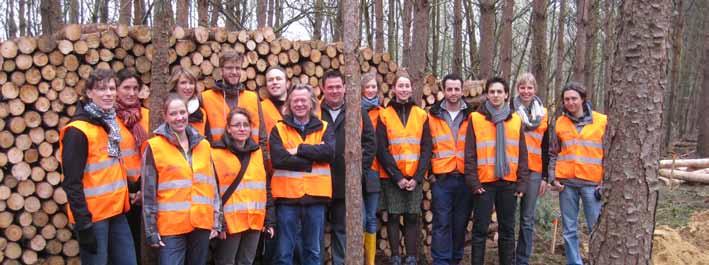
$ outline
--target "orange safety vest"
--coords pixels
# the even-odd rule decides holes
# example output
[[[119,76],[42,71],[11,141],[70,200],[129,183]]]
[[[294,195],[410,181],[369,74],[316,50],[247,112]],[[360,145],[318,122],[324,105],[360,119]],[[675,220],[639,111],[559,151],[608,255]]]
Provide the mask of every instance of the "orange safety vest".
[[[269,137],[272,130],[278,121],[283,119],[282,115],[280,111],[273,103],[270,99],[266,99],[261,101],[265,128],[267,131],[267,137]]]
[[[455,172],[464,173],[464,160],[465,140],[468,124],[468,118],[464,119],[459,128],[457,135],[457,141],[455,141],[454,135],[446,121],[433,115],[429,115],[429,127],[431,132],[433,145],[431,162],[433,174],[443,174]]]
[[[214,202],[216,198],[216,180],[213,173],[210,146],[207,140],[203,140],[191,150],[192,161],[191,165],[181,153],[181,151],[163,136],[157,135],[147,141],[155,161],[155,167],[157,174],[157,193],[156,198],[158,206],[157,219],[157,227],[160,235],[165,236],[185,234],[197,228],[209,230],[214,227]]]
[[[202,115],[203,118],[201,122],[197,121],[193,122],[188,123],[199,132],[199,134],[205,136],[206,124],[207,115],[205,110],[201,107],[197,110],[199,111],[203,114]]]
[[[73,127],[81,131],[86,137],[88,141],[88,155],[82,179],[83,190],[88,209],[92,216],[92,222],[96,222],[104,220],[126,212],[130,209],[128,192],[126,171],[119,158],[112,157],[108,156],[108,134],[101,125],[95,125],[85,121],[73,121],[63,128],[60,132],[60,138],[64,139],[64,134],[67,128]],[[67,211],[68,217],[71,223],[76,223],[68,203],[67,202]],[[60,148],[59,153],[63,154],[63,147],[60,140]]]
[[[380,111],[383,108],[378,106],[373,108],[368,111],[368,113],[376,135],[376,129],[379,121],[379,117]],[[376,155],[373,161],[371,169],[379,173],[379,177],[382,178],[387,178],[388,176],[376,157]]]
[[[207,120],[210,130],[211,140],[216,142],[221,139],[225,132],[227,117],[228,114],[231,110],[225,99],[223,92],[216,89],[210,89],[202,92],[203,106],[206,112]],[[251,136],[254,141],[259,142],[259,132],[260,120],[258,111],[260,102],[258,95],[255,92],[246,90],[242,90],[239,94],[237,102],[238,107],[246,109],[250,115],[252,135]]]
[[[140,176],[141,158],[141,153],[139,148],[143,143],[137,144],[135,143],[135,139],[131,131],[126,127],[121,119],[117,117],[117,120],[120,128],[121,140],[120,144],[121,152],[121,158],[124,162],[128,179],[132,182],[138,182]],[[141,107],[141,119],[138,124],[149,134],[149,109]]]
[[[580,133],[577,131],[576,126],[567,116],[562,116],[557,118],[555,130],[557,136],[561,143],[561,149],[558,155],[555,170],[556,178],[561,179],[572,179],[576,178],[593,182],[600,183],[603,177],[603,161],[604,155],[603,142],[607,121],[607,116],[594,111],[592,114],[593,123],[584,126]]]
[[[547,110],[548,109],[544,108],[544,115],[539,126],[535,130],[529,131],[524,131],[526,145],[528,153],[528,166],[530,170],[534,172],[541,173],[543,169],[542,156],[542,142],[545,131],[546,132],[548,125],[548,115]]]
[[[389,143],[388,150],[395,160],[398,168],[405,177],[413,177],[417,169],[420,156],[420,146],[423,133],[424,125],[427,119],[428,115],[424,110],[417,106],[413,106],[409,115],[406,126],[404,126],[393,107],[389,106],[381,110],[379,116],[381,122],[386,126],[388,139]]]
[[[234,192],[227,200],[223,207],[224,218],[227,225],[227,233],[233,234],[249,230],[253,230],[260,231],[264,226],[266,211],[267,194],[266,191],[266,174],[264,164],[262,151],[259,149],[250,153],[250,159],[243,177]],[[220,194],[222,196],[227,189],[235,180],[242,166],[237,156],[225,148],[213,148],[212,153],[214,157],[215,170],[218,178]]]
[[[311,172],[303,172],[280,169],[275,169],[272,179],[272,197],[277,198],[297,199],[306,196],[304,195],[332,198],[331,172],[329,163],[317,162],[313,162]],[[324,135],[328,125],[326,121],[322,121],[323,125],[321,130],[307,134],[304,141],[297,130],[282,122],[277,123],[275,126],[281,138],[284,148],[288,150],[297,149],[300,144],[309,144],[314,145],[322,143]]]
[[[470,120],[472,123],[476,139],[477,167],[478,177],[481,183],[496,182],[499,178],[495,176],[495,164],[496,126],[482,114],[478,112],[472,112]],[[517,182],[517,174],[519,155],[519,146],[520,134],[522,124],[521,120],[517,114],[513,113],[511,118],[503,122],[505,129],[505,149],[510,171],[508,175],[504,176],[502,180]]]

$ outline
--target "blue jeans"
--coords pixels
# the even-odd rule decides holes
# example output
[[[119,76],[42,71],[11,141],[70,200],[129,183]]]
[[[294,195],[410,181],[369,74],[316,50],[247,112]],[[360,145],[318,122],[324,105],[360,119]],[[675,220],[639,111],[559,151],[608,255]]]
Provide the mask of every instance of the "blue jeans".
[[[565,185],[559,196],[561,214],[562,216],[563,236],[565,247],[565,254],[567,258],[567,264],[572,265],[579,265],[583,264],[579,251],[578,232],[579,198],[583,201],[583,206],[589,233],[590,233],[599,216],[601,207],[601,201],[595,198],[595,186],[576,187]]]
[[[377,232],[377,222],[378,222],[376,214],[377,213],[380,196],[380,192],[369,192],[363,194],[364,213],[363,218],[364,232],[373,234]]]
[[[438,176],[432,187],[432,202],[433,222],[431,252],[433,260],[433,264],[457,264],[463,259],[466,228],[472,209],[471,193],[465,183],[464,176],[460,174],[451,175],[446,175]]]
[[[104,265],[108,264],[119,265],[136,265],[137,263],[133,239],[129,225],[124,214],[121,214],[92,224],[92,228],[96,239],[97,249],[97,254],[91,253],[87,250],[80,248],[80,257],[82,264],[87,264]]]
[[[210,230],[196,229],[191,232],[185,234],[173,236],[165,236],[160,239],[166,244],[159,249],[159,264],[164,265],[203,265],[207,263],[208,258]]]
[[[535,218],[535,212],[539,189],[541,182],[541,174],[537,172],[531,172],[527,190],[525,191],[520,204],[520,218],[519,235],[516,248],[516,265],[527,265],[533,249],[534,230]]]
[[[302,265],[317,265],[321,264],[320,240],[324,234],[325,211],[325,204],[301,205],[278,204],[276,209],[277,213],[277,225],[279,237],[274,264],[279,264],[284,265],[289,264],[293,264],[293,253],[295,249],[296,242],[300,241],[303,248],[301,259]],[[298,224],[301,224],[302,230],[300,234],[298,232]]]

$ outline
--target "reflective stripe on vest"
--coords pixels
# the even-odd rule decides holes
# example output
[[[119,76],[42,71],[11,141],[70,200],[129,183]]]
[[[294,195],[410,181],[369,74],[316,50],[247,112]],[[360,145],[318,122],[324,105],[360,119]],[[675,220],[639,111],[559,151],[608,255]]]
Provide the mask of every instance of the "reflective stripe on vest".
[[[603,139],[607,123],[607,116],[596,112],[592,112],[593,123],[585,125],[580,132],[576,129],[576,125],[566,116],[559,117],[556,122],[556,135],[561,143],[561,149],[558,155],[555,170],[556,178],[563,179],[571,179],[576,178],[597,183],[601,181],[603,177]]]
[[[224,134],[226,126],[227,115],[231,110],[229,106],[226,102],[222,92],[216,89],[210,89],[202,92],[203,107],[206,113],[207,122],[209,126],[213,142],[219,141]],[[237,102],[238,107],[246,109],[249,113],[251,123],[252,139],[257,143],[259,139],[259,130],[260,122],[258,110],[258,106],[260,102],[258,96],[255,92],[247,90],[242,90],[239,94]]]
[[[263,160],[263,154],[261,148],[250,153],[250,159],[243,177],[241,181],[230,197],[224,203],[223,213],[226,224],[226,231],[230,234],[238,233],[247,230],[255,230],[260,231],[263,227],[265,220],[267,196],[266,185],[266,173]],[[225,148],[213,148],[212,152],[214,159],[215,170],[217,174],[220,186],[220,196],[222,196],[226,190],[236,179],[238,173],[243,165],[242,165],[237,156]]]
[[[272,189],[272,194],[274,198],[281,198],[296,199],[301,198],[305,195],[332,198],[332,190],[330,165],[327,163],[313,162],[311,172],[302,172],[279,169],[275,170],[271,181]],[[297,129],[293,128],[282,122],[277,123],[276,126],[284,148],[287,149],[297,148],[301,143],[315,145],[322,143],[324,134],[328,126],[328,122],[322,121],[323,125],[319,131],[311,132],[305,136],[305,140],[302,139]]]
[[[541,148],[542,146],[543,136],[546,131],[548,127],[548,113],[546,108],[543,108],[544,115],[538,127],[531,131],[524,131],[525,138],[525,142],[527,147],[528,155],[528,166],[530,170],[534,172],[541,173],[543,167],[542,156],[542,152]]]
[[[470,121],[473,125],[476,141],[477,167],[478,176],[481,183],[494,182],[500,180],[495,175],[495,158],[496,126],[482,114],[478,112],[471,113]],[[517,182],[517,173],[519,154],[519,138],[522,127],[521,119],[514,112],[511,118],[503,122],[505,129],[505,149],[510,171],[508,175],[504,176],[502,180]]]
[[[189,232],[196,228],[206,229],[208,230],[214,228],[214,205],[217,194],[216,180],[213,174],[210,146],[206,139],[199,142],[191,151],[191,166],[179,149],[162,136],[158,135],[148,140],[155,162],[155,167],[157,174],[157,193],[156,197],[158,206],[157,221],[158,232],[162,236],[177,235]]]
[[[73,121],[60,130],[60,139],[59,159],[65,148],[62,144],[65,132],[67,128],[72,127],[78,129],[85,135],[88,142],[86,163],[82,178],[83,191],[85,196],[88,210],[91,214],[92,218],[91,222],[98,222],[126,212],[130,209],[128,194],[126,170],[118,158],[108,156],[108,135],[102,126],[92,124],[85,121]],[[67,211],[68,217],[71,223],[75,223],[75,219],[68,204],[67,205]]]
[[[418,165],[420,154],[420,145],[423,132],[423,127],[429,115],[422,109],[416,106],[412,107],[405,127],[392,106],[380,110],[380,121],[386,126],[388,139],[389,143],[388,150],[396,161],[398,169],[407,177],[412,177],[415,173]]]

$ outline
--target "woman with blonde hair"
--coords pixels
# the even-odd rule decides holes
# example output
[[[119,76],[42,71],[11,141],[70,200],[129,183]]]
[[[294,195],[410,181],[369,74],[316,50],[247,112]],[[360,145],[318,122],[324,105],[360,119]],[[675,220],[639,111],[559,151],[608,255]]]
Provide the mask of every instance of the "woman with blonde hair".
[[[201,135],[205,135],[206,119],[206,115],[197,90],[197,85],[198,81],[196,75],[189,70],[181,67],[182,66],[178,66],[173,69],[171,78],[169,82],[170,92],[173,92],[180,96],[183,100],[187,102],[187,107],[189,115],[188,118],[189,124],[196,129]]]

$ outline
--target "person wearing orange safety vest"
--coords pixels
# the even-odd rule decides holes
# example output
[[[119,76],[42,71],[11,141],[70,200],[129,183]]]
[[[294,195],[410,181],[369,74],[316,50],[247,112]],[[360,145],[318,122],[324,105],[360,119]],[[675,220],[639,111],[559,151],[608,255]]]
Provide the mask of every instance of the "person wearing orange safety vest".
[[[210,142],[215,142],[221,139],[225,132],[227,115],[233,108],[240,107],[246,109],[251,115],[251,119],[254,121],[252,125],[252,137],[263,149],[266,139],[265,130],[262,122],[263,118],[260,99],[257,93],[253,91],[247,90],[240,80],[243,73],[242,64],[244,58],[243,54],[237,52],[232,50],[224,51],[220,56],[220,72],[222,80],[216,82],[216,86],[206,90],[201,93],[203,106],[207,117],[205,131],[205,135]]]
[[[583,264],[579,250],[578,229],[579,200],[581,199],[589,235],[598,219],[601,208],[601,186],[603,178],[604,143],[603,139],[606,131],[607,119],[606,115],[594,111],[586,97],[586,89],[581,83],[571,82],[562,89],[562,100],[563,106],[562,113],[557,119],[551,131],[549,147],[549,164],[548,171],[550,183],[553,183],[553,189],[560,192],[559,198],[563,229],[564,247],[567,260],[567,264]]]
[[[221,206],[216,177],[214,173],[210,143],[188,124],[188,114],[186,102],[175,94],[169,94],[164,103],[163,115],[165,122],[154,131],[154,136],[148,140],[144,146],[141,174],[142,178],[143,214],[147,244],[154,248],[158,248],[160,264],[206,264],[209,250],[209,239],[216,236],[221,230]]]
[[[271,181],[271,191],[276,204],[277,228],[278,237],[276,254],[272,264],[293,264],[293,258],[296,242],[300,242],[303,249],[302,264],[320,264],[322,256],[321,251],[321,239],[324,233],[325,209],[332,197],[332,185],[330,165],[334,158],[335,138],[333,130],[328,123],[317,118],[317,102],[311,86],[304,84],[292,87],[287,99],[284,118],[276,124],[269,137],[269,145],[274,171]]]
[[[130,209],[128,183],[124,158],[122,158],[121,127],[117,121],[114,107],[116,99],[116,80],[113,70],[97,69],[88,78],[83,98],[79,103],[72,119],[60,132],[60,159],[63,172],[61,186],[66,193],[68,201],[67,214],[79,241],[81,264],[95,264],[99,265],[114,264],[137,264],[133,239],[125,214]]]
[[[240,107],[231,111],[227,119],[227,134],[219,141],[212,145],[212,151],[215,169],[220,187],[220,194],[223,204],[223,225],[226,229],[219,234],[214,255],[215,264],[229,265],[238,264],[253,264],[262,229],[267,237],[272,237],[274,233],[275,209],[271,204],[270,186],[267,182],[267,175],[264,165],[263,153],[258,145],[250,138],[251,130],[248,112]]]
[[[374,157],[369,168],[363,168],[362,179],[364,227],[364,243],[365,265],[374,265],[377,247],[376,241],[378,220],[376,216],[378,209],[381,192],[381,184],[380,175],[386,174],[380,168],[379,164]],[[376,127],[375,123],[379,120],[379,111],[382,110],[378,84],[375,73],[369,73],[362,76],[361,83],[362,96],[361,99],[361,106],[366,112],[372,125],[374,146],[369,150],[376,157]],[[363,164],[364,162],[364,150],[363,151]],[[363,149],[369,148],[363,145]]]
[[[199,97],[200,95],[197,90],[197,76],[188,69],[182,68],[181,66],[177,66],[172,70],[172,75],[169,81],[170,92],[174,92],[187,102],[189,116],[188,117],[189,124],[198,131],[201,135],[205,135],[206,123],[206,112],[203,107]]]
[[[526,185],[529,177],[528,156],[521,119],[510,107],[507,101],[509,93],[509,87],[504,79],[496,77],[488,80],[485,85],[485,92],[487,99],[479,109],[471,114],[465,140],[465,173],[467,186],[473,191],[473,204],[474,218],[472,238],[471,258],[472,264],[484,264],[485,246],[493,208],[496,209],[499,230],[498,248],[499,264],[504,265],[514,264],[514,252],[515,248],[514,235],[515,215],[517,200],[527,189]]]
[[[141,79],[133,68],[124,68],[117,73],[117,94],[116,115],[121,127],[121,155],[123,159],[129,181],[129,189],[132,208],[126,216],[130,226],[133,238],[136,239],[135,248],[136,254],[141,252],[141,243],[140,245],[142,211],[140,205],[140,168],[141,164],[140,147],[148,138],[149,120],[149,110],[143,107],[138,96],[140,90],[143,85]],[[138,264],[141,262],[141,255],[137,255]]]
[[[465,137],[472,107],[463,101],[462,78],[455,74],[450,74],[445,76],[441,82],[444,99],[431,107],[429,114],[429,125],[433,142],[431,165],[433,175],[429,178],[433,182],[431,187],[433,220],[431,251],[434,265],[453,264],[459,264],[463,258],[466,229],[472,209],[471,192],[466,188],[464,174],[464,159]]]
[[[377,124],[377,157],[380,164],[385,170],[387,179],[382,181],[383,199],[390,220],[398,220],[403,214],[404,218],[404,237],[406,248],[405,264],[417,264],[421,213],[421,203],[423,196],[422,184],[426,173],[430,167],[432,143],[427,114],[423,109],[415,105],[412,97],[412,90],[410,78],[403,74],[397,77],[393,90],[395,97],[388,106],[379,112],[379,120]],[[387,226],[392,253],[392,264],[401,264],[401,258],[398,245],[400,241],[400,226],[398,222],[388,222]]]
[[[518,95],[512,101],[512,107],[522,121],[525,138],[528,154],[528,166],[530,170],[530,178],[528,184],[520,203],[520,217],[519,234],[516,246],[515,264],[520,265],[528,265],[533,248],[535,215],[537,198],[543,196],[546,190],[547,184],[546,180],[547,176],[548,148],[548,135],[547,130],[548,124],[548,113],[540,98],[536,96],[537,86],[535,77],[530,73],[524,73],[518,79],[516,83]]]

